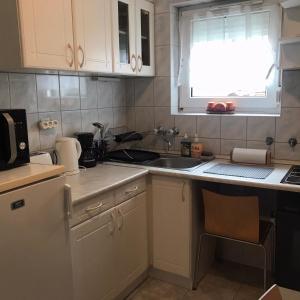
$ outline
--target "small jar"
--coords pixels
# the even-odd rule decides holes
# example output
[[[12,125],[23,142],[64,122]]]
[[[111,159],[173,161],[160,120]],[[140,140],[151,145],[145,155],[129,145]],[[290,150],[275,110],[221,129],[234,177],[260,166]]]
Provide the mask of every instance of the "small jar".
[[[181,141],[181,156],[184,157],[191,157],[191,144],[192,144],[190,139],[189,139],[187,134],[185,134],[183,139]]]

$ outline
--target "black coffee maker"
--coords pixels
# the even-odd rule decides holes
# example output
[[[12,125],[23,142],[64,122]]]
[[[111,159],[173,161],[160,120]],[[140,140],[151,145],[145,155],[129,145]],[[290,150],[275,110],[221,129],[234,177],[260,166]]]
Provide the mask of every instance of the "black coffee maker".
[[[79,166],[82,166],[88,168],[95,167],[97,163],[96,154],[96,148],[95,150],[93,139],[94,141],[94,134],[90,132],[84,132],[80,133],[76,133],[75,135],[79,142],[80,142],[82,149],[82,153],[79,159]]]

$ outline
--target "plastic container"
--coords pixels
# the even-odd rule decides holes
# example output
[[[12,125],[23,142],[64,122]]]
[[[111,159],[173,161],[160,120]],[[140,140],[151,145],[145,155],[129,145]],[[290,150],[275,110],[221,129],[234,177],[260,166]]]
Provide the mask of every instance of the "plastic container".
[[[203,144],[200,141],[200,140],[196,133],[195,136],[191,144],[191,157],[196,158],[201,158],[203,150],[204,150]]]
[[[187,134],[185,134],[183,139],[181,141],[181,156],[184,157],[191,157],[191,145],[192,143],[190,139]]]

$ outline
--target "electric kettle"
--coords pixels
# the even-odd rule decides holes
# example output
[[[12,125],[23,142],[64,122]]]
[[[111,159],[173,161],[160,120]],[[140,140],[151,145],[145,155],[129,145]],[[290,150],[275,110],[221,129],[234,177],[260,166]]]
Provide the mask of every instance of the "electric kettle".
[[[80,144],[78,140],[74,138],[65,137],[61,137],[56,140],[55,152],[57,157],[57,164],[65,165],[64,166],[66,175],[74,175],[79,173],[79,169],[78,160],[81,155],[82,151],[81,145]]]

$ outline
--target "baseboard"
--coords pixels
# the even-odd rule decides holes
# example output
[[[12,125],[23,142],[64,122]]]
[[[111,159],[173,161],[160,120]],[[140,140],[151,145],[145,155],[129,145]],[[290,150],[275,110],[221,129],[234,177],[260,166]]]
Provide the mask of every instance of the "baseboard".
[[[140,285],[149,277],[149,272],[148,270],[143,273],[132,283],[116,297],[115,300],[123,300],[127,297]]]
[[[192,288],[193,283],[191,278],[187,278],[179,275],[174,274],[164,271],[153,268],[152,267],[149,271],[149,276],[153,278],[167,282],[181,287],[186,288],[191,290]]]

